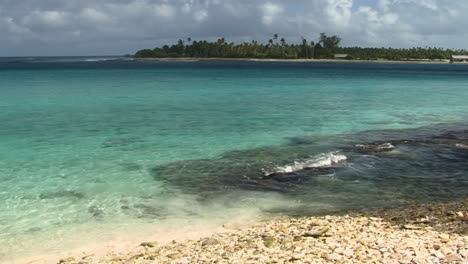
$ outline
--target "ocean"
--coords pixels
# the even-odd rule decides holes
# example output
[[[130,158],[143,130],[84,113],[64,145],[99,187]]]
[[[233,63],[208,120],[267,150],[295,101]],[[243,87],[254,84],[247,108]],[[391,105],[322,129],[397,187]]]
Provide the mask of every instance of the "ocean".
[[[415,202],[468,198],[468,65],[444,64],[269,62],[162,62],[100,57],[31,58],[0,58],[0,261],[6,262],[15,256],[51,252],[59,253],[80,245],[147,233],[186,228],[206,223],[222,224],[238,219],[242,220],[281,215],[293,216],[312,215],[358,208],[389,207]]]

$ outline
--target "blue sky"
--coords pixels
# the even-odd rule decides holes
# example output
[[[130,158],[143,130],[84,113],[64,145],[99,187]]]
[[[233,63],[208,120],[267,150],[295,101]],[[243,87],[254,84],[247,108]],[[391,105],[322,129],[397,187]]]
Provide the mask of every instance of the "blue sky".
[[[321,32],[337,34],[343,38],[343,45],[352,46],[380,47],[385,46],[399,47],[432,46],[468,49],[468,1],[438,0],[229,0],[86,0],[75,1],[55,0],[0,0],[0,56],[67,55],[117,55],[136,52],[136,50],[174,42],[177,38],[210,39],[224,37],[229,41],[246,41],[255,39],[266,42],[273,34],[278,33],[289,42],[299,41],[302,36],[310,40],[316,40]]]

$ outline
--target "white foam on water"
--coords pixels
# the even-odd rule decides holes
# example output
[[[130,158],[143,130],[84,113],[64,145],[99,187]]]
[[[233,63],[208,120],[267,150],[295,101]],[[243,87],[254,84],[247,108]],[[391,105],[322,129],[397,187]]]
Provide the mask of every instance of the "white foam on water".
[[[94,62],[105,61],[116,60],[116,58],[87,58],[89,59],[85,59],[84,61],[89,62]]]
[[[294,163],[290,165],[280,166],[276,167],[271,171],[264,170],[265,177],[266,176],[276,173],[290,173],[302,170],[308,168],[320,168],[331,167],[340,162],[347,160],[347,157],[344,155],[338,153],[340,152],[332,152],[328,153],[323,153],[304,160],[294,161]]]

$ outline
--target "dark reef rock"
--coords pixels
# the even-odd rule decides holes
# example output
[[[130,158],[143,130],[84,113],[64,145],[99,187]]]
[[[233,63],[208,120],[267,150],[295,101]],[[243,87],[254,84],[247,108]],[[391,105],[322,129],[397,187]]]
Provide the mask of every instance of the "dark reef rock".
[[[203,202],[240,191],[278,192],[283,195],[299,196],[310,191],[322,192],[326,190],[332,193],[343,191],[354,191],[350,184],[361,183],[394,192],[406,197],[423,197],[436,193],[442,196],[464,195],[468,189],[462,189],[468,183],[464,177],[468,162],[468,130],[443,130],[439,126],[410,129],[395,129],[359,132],[355,134],[301,137],[292,138],[288,144],[227,152],[219,158],[177,161],[160,165],[151,169],[150,173],[159,183],[168,185],[185,194],[192,194]],[[324,154],[337,151],[352,161],[342,165],[306,168],[293,172],[279,172],[282,165],[292,164]],[[124,204],[122,209],[134,212],[142,216],[157,216],[161,214],[160,209],[152,206]],[[334,175],[332,181],[321,176]],[[396,146],[399,150],[390,153]],[[451,190],[456,188],[458,192]]]
[[[263,177],[262,179],[267,180],[271,180],[284,183],[293,183],[297,184],[302,182],[306,180],[310,177],[327,175],[331,175],[336,172],[336,168],[332,167],[324,167],[322,168],[306,168],[302,170],[296,172],[286,173],[273,173]]]
[[[437,135],[433,136],[434,139],[451,140],[458,140],[460,139],[457,135],[456,136],[454,132],[444,132],[444,133]]]

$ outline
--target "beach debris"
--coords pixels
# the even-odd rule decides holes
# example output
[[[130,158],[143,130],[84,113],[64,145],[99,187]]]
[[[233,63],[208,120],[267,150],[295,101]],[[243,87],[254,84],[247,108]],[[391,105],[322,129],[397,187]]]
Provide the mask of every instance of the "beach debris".
[[[168,254],[167,257],[167,258],[174,259],[178,259],[182,257],[183,256],[179,253],[170,253],[172,254]]]
[[[326,227],[316,230],[310,231],[303,233],[303,236],[306,237],[312,237],[317,238],[324,235],[329,229],[328,227]]]
[[[305,256],[305,254],[303,253],[296,253],[298,254],[293,254],[289,260],[290,261],[298,261],[304,258]]]
[[[421,218],[414,221],[415,224],[427,224],[433,221],[431,219],[426,217],[427,218]]]
[[[216,245],[220,243],[217,239],[213,238],[206,238],[201,241],[201,245],[204,246]]]
[[[458,255],[454,253],[453,253],[446,255],[446,261],[449,263],[456,263],[461,261],[461,257]]]
[[[443,253],[439,251],[434,251],[432,254],[439,259],[444,259],[445,257],[444,253]]]
[[[412,230],[416,230],[423,229],[421,228],[423,227],[414,225],[408,224],[407,225],[403,225],[404,230],[405,229]]]
[[[73,257],[68,257],[66,258],[60,259],[58,263],[60,264],[64,264],[75,263],[76,261],[77,260]]]
[[[277,246],[277,239],[272,235],[262,235],[262,237],[264,244],[265,247],[269,248]]]
[[[336,253],[330,253],[332,254],[327,254],[326,257],[327,260],[330,261],[340,261],[342,258],[342,256]]]
[[[442,243],[446,243],[450,241],[450,235],[448,234],[440,234],[439,236],[440,240]]]
[[[153,248],[159,246],[159,243],[154,241],[152,242],[143,242],[139,245],[146,248]]]

